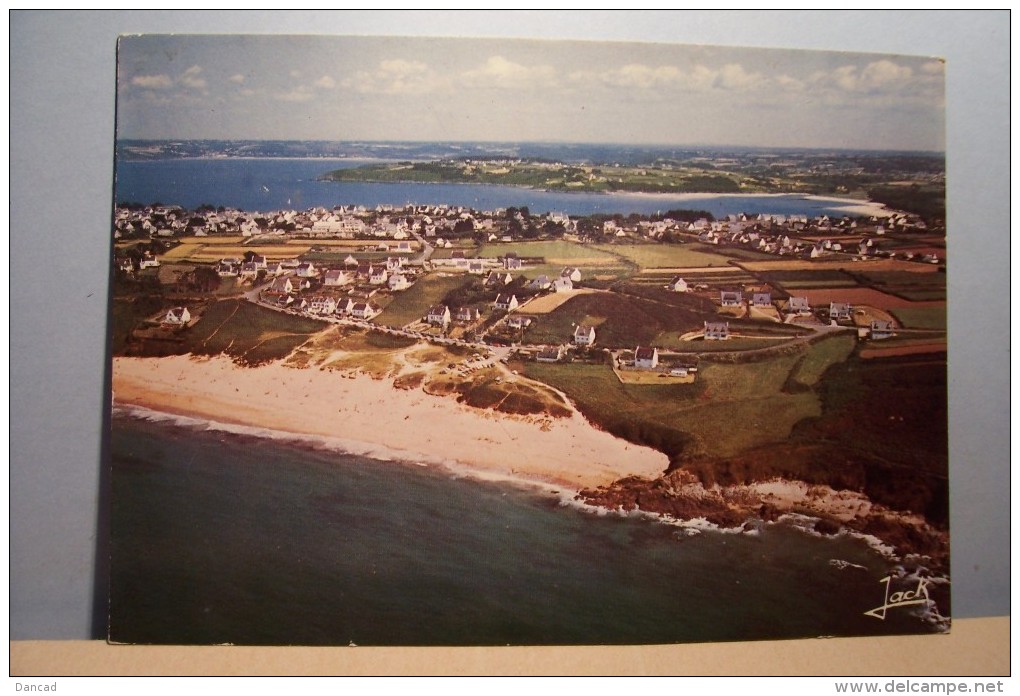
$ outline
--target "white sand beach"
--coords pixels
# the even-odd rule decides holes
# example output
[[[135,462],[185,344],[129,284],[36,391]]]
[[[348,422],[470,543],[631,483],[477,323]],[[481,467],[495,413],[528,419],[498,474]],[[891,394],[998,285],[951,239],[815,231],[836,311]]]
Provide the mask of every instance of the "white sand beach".
[[[279,362],[257,367],[242,367],[223,356],[208,358],[176,356],[161,358],[113,358],[114,403],[216,421],[379,446],[408,461],[447,462],[464,466],[487,478],[522,478],[575,490],[607,484],[626,476],[655,477],[666,469],[668,458],[660,452],[628,443],[592,426],[576,411],[568,418],[507,415],[460,405],[454,398],[430,395],[421,390],[394,389],[390,380],[315,368],[295,368]]]

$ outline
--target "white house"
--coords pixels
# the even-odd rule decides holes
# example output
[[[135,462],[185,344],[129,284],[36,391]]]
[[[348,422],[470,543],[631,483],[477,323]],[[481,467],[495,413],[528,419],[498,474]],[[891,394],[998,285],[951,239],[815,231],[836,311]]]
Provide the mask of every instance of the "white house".
[[[851,318],[852,308],[848,303],[844,303],[830,302],[830,306],[829,315],[831,320],[848,320]]]
[[[590,326],[578,325],[575,330],[573,338],[573,342],[577,345],[582,346],[589,346],[594,344],[596,335],[594,326]]]
[[[552,288],[554,292],[565,292],[573,290],[573,284],[569,277],[562,276],[556,279],[552,284]]]
[[[634,359],[634,365],[636,368],[649,369],[653,369],[657,367],[659,358],[657,348],[651,347],[643,347],[639,346],[635,348]]]
[[[519,306],[519,303],[515,295],[499,294],[496,299],[494,305],[496,309],[507,311],[511,311]]]
[[[478,320],[480,317],[480,313],[478,309],[473,307],[460,307],[455,314],[454,319],[460,322],[472,322]]]
[[[892,321],[884,320],[874,320],[870,322],[870,338],[874,340],[879,340],[889,338],[894,335],[894,327]]]
[[[369,303],[356,303],[351,309],[350,314],[356,318],[368,320],[372,318],[378,314],[379,310]]]
[[[451,313],[449,307],[445,305],[436,305],[430,308],[426,316],[426,321],[430,324],[436,325],[444,327],[448,326],[451,320]]]
[[[174,307],[169,310],[163,322],[164,325],[173,326],[184,326],[190,321],[191,317],[189,310],[185,307]]]
[[[315,268],[313,263],[309,262],[305,262],[298,265],[296,273],[299,277],[306,278],[318,277],[318,273]]]
[[[309,302],[308,311],[315,314],[333,314],[336,310],[336,300],[329,296],[317,295],[309,298]]]
[[[730,336],[729,331],[729,326],[728,322],[710,322],[706,321],[704,324],[704,340],[728,340]]]
[[[507,327],[513,329],[520,329],[527,328],[533,321],[531,317],[520,315],[512,315],[507,320]]]
[[[562,346],[553,346],[544,348],[537,354],[536,359],[539,362],[550,362],[550,363],[559,361],[563,355],[563,350]]]
[[[531,289],[545,290],[551,287],[551,282],[548,276],[544,275],[540,275],[531,282],[528,287]]]
[[[497,271],[491,271],[487,277],[484,283],[486,287],[500,287],[508,284],[513,281],[513,276],[508,273],[504,273]]]
[[[723,290],[720,295],[721,305],[725,307],[728,306],[741,306],[743,302],[742,291],[729,291]]]
[[[790,297],[787,306],[787,312],[802,315],[811,314],[811,308],[807,297]]]
[[[687,292],[689,288],[688,284],[681,276],[677,276],[666,286],[668,290],[675,292]]]
[[[332,269],[327,271],[324,277],[323,284],[327,286],[341,286],[346,285],[352,282],[352,279],[346,271],[337,269]]]
[[[407,277],[399,272],[390,276],[388,280],[388,285],[389,289],[395,291],[406,290],[411,284]]]
[[[564,268],[561,272],[561,277],[569,278],[573,282],[579,282],[582,277],[581,272],[578,268],[574,267],[570,267],[568,268]]]

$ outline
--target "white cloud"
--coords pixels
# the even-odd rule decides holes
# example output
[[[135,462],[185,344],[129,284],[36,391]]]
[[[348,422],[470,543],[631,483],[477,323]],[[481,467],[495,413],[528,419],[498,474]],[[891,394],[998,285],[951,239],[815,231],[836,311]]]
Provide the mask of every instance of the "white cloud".
[[[766,83],[766,79],[761,74],[748,72],[739,64],[727,64],[721,68],[718,72],[714,85],[723,89],[744,91],[763,87]]]
[[[436,92],[450,92],[450,81],[440,76],[426,64],[419,61],[396,59],[381,61],[377,69],[372,71],[360,71],[342,82],[342,86],[367,94],[408,95],[417,95]]]
[[[289,71],[289,76],[294,79],[300,78],[302,74],[300,70],[296,69],[294,69]]]
[[[679,69],[669,66],[652,67],[640,64],[629,64],[620,68],[603,73],[599,78],[602,82],[611,86],[623,88],[633,87],[643,89],[647,89],[676,83],[680,81],[681,75]]]
[[[844,66],[836,69],[829,75],[821,74],[817,76],[823,82],[829,82],[844,91],[870,94],[897,91],[908,85],[913,77],[914,73],[910,67],[900,65],[888,60],[881,60],[869,63],[862,69],[852,65]]]
[[[556,75],[553,68],[546,65],[528,66],[510,61],[501,56],[492,56],[479,68],[462,73],[461,78],[469,87],[528,88],[552,86],[556,84]]]
[[[199,76],[202,72],[202,68],[194,64],[184,72],[179,79],[180,84],[192,89],[204,90],[207,86],[207,81]]]
[[[715,89],[732,90],[745,90],[762,88],[768,84],[768,79],[758,73],[751,73],[738,64],[729,64],[715,70],[699,63],[685,68],[672,65],[651,66],[643,64],[628,64],[621,67],[597,73],[582,71],[571,73],[569,79],[574,85],[583,88],[596,84],[618,89],[645,91],[664,90],[681,90],[699,92]],[[789,81],[786,86],[793,87]]]
[[[274,98],[280,101],[301,103],[311,101],[314,97],[313,93],[305,86],[300,86],[289,91],[275,94]]]
[[[336,82],[331,76],[325,75],[320,78],[314,82],[314,86],[323,89],[332,89],[336,87]]]
[[[229,79],[229,81],[238,84],[243,84],[245,81],[245,76],[241,74],[233,74]]]
[[[172,78],[165,74],[157,75],[143,75],[135,76],[131,81],[131,85],[147,89],[159,90],[168,89],[173,86],[174,82]]]

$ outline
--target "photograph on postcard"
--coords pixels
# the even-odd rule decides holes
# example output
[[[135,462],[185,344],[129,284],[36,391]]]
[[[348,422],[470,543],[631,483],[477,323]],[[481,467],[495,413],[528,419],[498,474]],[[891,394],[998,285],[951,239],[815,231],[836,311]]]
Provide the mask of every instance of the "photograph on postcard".
[[[328,36],[138,35],[119,39],[110,315],[112,365],[110,642],[153,644],[346,645],[558,645],[639,644],[939,633],[950,628],[948,477],[944,63],[936,57],[663,44]]]

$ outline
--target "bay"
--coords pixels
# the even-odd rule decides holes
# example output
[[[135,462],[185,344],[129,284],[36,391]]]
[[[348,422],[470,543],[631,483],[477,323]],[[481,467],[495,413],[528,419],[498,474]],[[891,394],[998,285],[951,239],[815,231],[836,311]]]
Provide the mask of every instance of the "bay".
[[[558,212],[573,215],[632,213],[650,215],[672,209],[703,209],[718,217],[733,213],[822,216],[850,215],[847,200],[789,195],[741,195],[693,194],[682,196],[649,194],[557,192],[498,185],[328,182],[317,179],[333,169],[357,167],[369,161],[344,159],[198,158],[141,161],[123,160],[116,164],[115,200],[119,203],[164,204],[193,209],[205,204],[229,207],[255,212],[347,205],[361,205],[371,208],[381,205],[452,205],[486,212],[501,208],[526,206],[534,213]]]
[[[688,538],[676,528],[647,519],[587,513],[530,489],[474,481],[441,469],[368,459],[276,440],[236,435],[203,425],[154,422],[117,413],[113,418],[111,640],[128,643],[358,645],[636,644],[911,633],[934,630],[918,612],[893,610],[883,622],[862,613],[880,604],[888,562],[856,538],[820,539],[781,525],[767,526],[757,535],[705,532]]]

